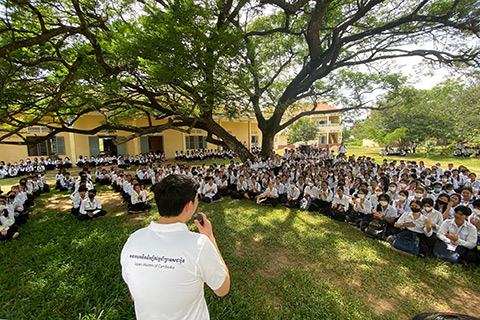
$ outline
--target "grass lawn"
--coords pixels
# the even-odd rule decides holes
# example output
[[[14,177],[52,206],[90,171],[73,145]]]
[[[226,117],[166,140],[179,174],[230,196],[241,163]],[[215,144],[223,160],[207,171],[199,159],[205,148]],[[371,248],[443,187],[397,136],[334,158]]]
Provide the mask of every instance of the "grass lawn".
[[[473,172],[480,174],[480,158],[477,157],[461,158],[450,156],[440,155],[440,149],[437,149],[434,154],[427,158],[426,158],[422,148],[417,148],[417,152],[408,154],[406,157],[396,156],[380,156],[379,153],[383,148],[375,147],[348,147],[348,151],[347,155],[355,154],[357,156],[369,156],[375,158],[377,163],[381,163],[386,158],[389,162],[393,160],[414,160],[418,161],[423,160],[426,166],[431,166],[440,163],[443,168],[446,168],[448,163],[453,163],[455,168],[460,165],[464,165]]]
[[[274,209],[259,206],[246,200],[232,200],[228,198],[212,204],[200,204],[199,209],[204,211],[212,221],[216,238],[231,273],[232,287],[228,296],[219,298],[206,288],[206,298],[212,319],[406,319],[420,312],[445,310],[477,315],[480,301],[480,267],[452,265],[432,258],[420,259],[405,256],[391,250],[387,244],[367,238],[359,231],[349,226],[312,213],[278,207]],[[135,216],[126,215],[126,206],[120,204],[120,196],[101,186],[99,194],[108,213],[107,217],[95,221],[79,222],[69,214],[70,204],[67,193],[42,195],[37,201],[28,223],[20,228],[20,238],[14,241],[0,244],[0,306],[0,319],[134,319],[134,308],[122,279],[119,258],[123,244],[131,233],[158,218],[155,205],[151,213]]]

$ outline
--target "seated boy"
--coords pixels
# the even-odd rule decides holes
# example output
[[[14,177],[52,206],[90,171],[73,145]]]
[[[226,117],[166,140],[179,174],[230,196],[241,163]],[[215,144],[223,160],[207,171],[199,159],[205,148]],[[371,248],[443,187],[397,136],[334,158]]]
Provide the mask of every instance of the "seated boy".
[[[95,198],[96,194],[96,189],[92,189],[88,191],[88,199],[83,201],[80,206],[79,215],[76,217],[80,220],[91,220],[102,217],[106,214],[106,211],[102,209],[102,207],[100,199]]]

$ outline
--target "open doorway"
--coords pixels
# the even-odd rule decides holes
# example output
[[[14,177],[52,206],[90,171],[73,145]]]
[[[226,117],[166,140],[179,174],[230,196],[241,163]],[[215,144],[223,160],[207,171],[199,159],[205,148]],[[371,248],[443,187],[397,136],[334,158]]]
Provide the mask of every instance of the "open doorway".
[[[118,152],[117,147],[113,142],[116,137],[114,136],[100,136],[99,139],[99,151],[109,156],[116,156]]]
[[[149,152],[164,152],[164,145],[163,136],[149,136],[148,138]]]

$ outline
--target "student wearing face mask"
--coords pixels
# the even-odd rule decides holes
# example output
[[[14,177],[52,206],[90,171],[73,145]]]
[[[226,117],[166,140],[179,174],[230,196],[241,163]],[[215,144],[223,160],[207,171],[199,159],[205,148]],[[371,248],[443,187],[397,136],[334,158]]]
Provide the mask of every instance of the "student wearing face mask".
[[[372,207],[372,208],[376,208],[378,206],[378,202],[380,195],[384,194],[383,193],[382,189],[379,187],[378,187],[373,191],[375,192],[371,195],[369,200],[370,200]]]
[[[424,197],[425,191],[422,187],[416,187],[414,190],[414,194],[411,196],[410,196],[408,200],[411,202],[414,201],[422,201]]]
[[[356,197],[352,198],[353,208],[355,215],[356,221],[352,221],[351,224],[363,230],[367,227],[369,222],[373,220],[372,209],[371,201],[367,198],[368,190],[364,189],[361,189],[357,192]],[[348,221],[348,216],[347,219]]]
[[[390,197],[392,200],[392,201],[396,200],[398,195],[397,188],[396,184],[394,182],[390,182],[392,183],[389,183],[388,191],[386,192]]]
[[[439,182],[435,182],[433,185],[433,187],[432,191],[426,196],[436,201],[439,196],[439,195],[443,193],[442,186],[443,185]]]
[[[445,220],[440,227],[437,234],[439,241],[436,242],[433,252],[435,256],[441,259],[449,261],[453,263],[466,262],[476,262],[476,255],[475,248],[477,245],[477,228],[467,220],[473,211],[468,207],[460,205],[455,210],[454,218]]]
[[[408,191],[404,190],[400,190],[397,196],[397,199],[395,200],[393,205],[397,211],[398,214],[400,215],[409,210]]]
[[[426,238],[431,237],[433,232],[432,227],[431,221],[424,216],[421,211],[423,206],[422,202],[418,201],[414,201],[410,203],[410,210],[403,213],[395,224],[394,223],[395,227],[400,229],[401,231],[397,236],[397,238],[408,237],[413,240],[414,239],[418,239],[419,245],[419,253],[424,256],[431,255],[428,246],[426,242]],[[393,242],[393,246],[397,248],[395,245]]]
[[[477,244],[476,251],[474,248],[474,251],[476,255],[476,261],[478,265],[480,262],[480,199],[476,199],[473,203],[473,207],[474,207],[473,211],[469,219],[469,222],[476,227],[477,231]]]
[[[440,195],[435,203],[434,209],[438,211],[442,214],[443,218],[443,220],[445,220],[449,218],[453,218],[454,214],[454,211],[452,207],[452,202],[450,201],[450,197],[448,194],[444,193]]]
[[[77,217],[80,221],[86,220],[91,220],[105,216],[106,212],[102,207],[100,199],[95,198],[96,194],[96,189],[92,189],[88,191],[88,199],[82,202],[80,206],[79,214]]]
[[[393,206],[389,204],[391,199],[387,194],[381,194],[378,198],[378,204],[376,208],[373,212],[374,217],[380,219],[384,220],[387,224],[387,228],[386,232],[387,236],[396,233],[394,226],[394,224],[398,216],[397,210]]]
[[[422,213],[425,218],[426,223],[430,223],[432,231],[432,235],[428,237],[421,238],[424,246],[426,246],[422,248],[429,250],[427,251],[423,250],[423,254],[430,257],[433,253],[433,249],[437,240],[437,233],[444,220],[442,213],[434,209],[434,201],[430,198],[426,198],[422,201],[423,209]]]
[[[287,201],[285,205],[286,207],[293,208],[297,208],[299,203],[299,198],[301,193],[297,186],[296,185],[294,180],[290,180],[290,185],[287,189]]]

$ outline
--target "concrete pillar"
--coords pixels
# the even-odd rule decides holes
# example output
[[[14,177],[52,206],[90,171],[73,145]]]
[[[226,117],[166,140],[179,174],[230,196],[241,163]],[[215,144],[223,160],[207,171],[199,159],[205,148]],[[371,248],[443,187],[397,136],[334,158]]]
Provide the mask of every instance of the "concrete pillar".
[[[77,158],[76,145],[75,138],[75,134],[71,132],[68,133],[68,134],[70,146],[70,161],[71,159],[72,163],[76,163],[75,162]]]

